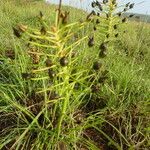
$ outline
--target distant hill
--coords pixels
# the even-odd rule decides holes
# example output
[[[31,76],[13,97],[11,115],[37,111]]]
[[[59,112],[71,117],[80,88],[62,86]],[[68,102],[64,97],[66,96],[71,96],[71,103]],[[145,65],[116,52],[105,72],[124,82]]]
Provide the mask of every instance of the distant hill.
[[[126,16],[135,15],[129,19],[132,20],[137,21],[150,23],[150,15],[147,15],[135,13],[125,13],[124,16]]]

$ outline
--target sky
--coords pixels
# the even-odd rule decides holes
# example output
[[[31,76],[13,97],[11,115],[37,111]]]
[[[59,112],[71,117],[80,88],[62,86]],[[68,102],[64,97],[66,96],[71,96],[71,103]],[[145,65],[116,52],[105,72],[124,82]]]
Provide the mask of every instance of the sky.
[[[134,8],[134,10],[133,8],[130,12],[142,14],[149,14],[150,16],[150,0],[118,0],[119,4],[124,4],[128,2],[131,2],[136,4]],[[90,3],[94,0],[62,0],[63,4],[65,5],[69,5],[80,8],[86,10],[90,10]],[[58,4],[59,0],[45,0],[51,3],[53,3]],[[103,0],[99,0],[101,1]]]

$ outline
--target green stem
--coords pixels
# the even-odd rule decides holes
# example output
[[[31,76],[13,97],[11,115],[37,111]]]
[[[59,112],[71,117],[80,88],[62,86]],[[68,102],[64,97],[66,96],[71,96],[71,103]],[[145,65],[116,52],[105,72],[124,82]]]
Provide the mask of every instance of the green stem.
[[[58,18],[57,25],[58,26],[60,18],[61,11],[62,1],[63,0],[59,0],[58,12],[58,16],[57,20]]]
[[[57,139],[58,141],[61,131],[61,127],[64,117],[66,113],[67,107],[69,100],[69,96],[67,95],[66,98],[65,100],[64,98],[64,100],[61,113],[58,123],[57,130]],[[65,83],[66,87],[69,83],[68,70],[68,68],[67,67],[64,68],[65,75],[65,79],[66,85]],[[67,94],[70,93],[69,92],[68,90],[64,92]]]

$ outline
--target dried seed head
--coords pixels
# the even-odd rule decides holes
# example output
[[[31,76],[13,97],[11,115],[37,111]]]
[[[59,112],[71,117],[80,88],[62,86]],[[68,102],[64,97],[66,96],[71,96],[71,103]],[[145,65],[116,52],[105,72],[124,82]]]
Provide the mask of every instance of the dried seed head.
[[[106,43],[102,43],[99,48],[100,48],[99,57],[102,58],[106,57],[107,53],[107,47]]]
[[[95,2],[97,6],[101,3],[98,2],[98,0],[95,1],[97,2]]]
[[[106,13],[106,18],[109,19],[110,18],[110,14],[108,13]]]
[[[47,58],[45,62],[45,63],[47,67],[51,67],[53,65],[52,60],[51,60]]]
[[[39,64],[40,60],[40,56],[36,54],[33,54],[32,56],[32,60],[33,64]]]
[[[99,24],[100,22],[100,20],[98,19],[96,19],[96,24]]]
[[[120,17],[122,14],[123,13],[119,12],[116,14]]]
[[[100,14],[101,13],[97,12],[97,16],[100,16]]]
[[[100,45],[99,49],[105,51],[107,50],[106,42],[105,44],[104,42]]]
[[[115,30],[119,27],[115,24],[113,27]]]
[[[88,46],[90,47],[94,46],[94,37],[92,36],[93,37],[89,37]]]
[[[40,31],[42,35],[45,35],[46,33],[46,29],[43,25]]]
[[[133,8],[135,4],[133,3],[129,5],[129,8],[132,9]]]
[[[117,3],[113,6],[117,7],[118,4]]]
[[[92,13],[92,15],[96,15],[96,12],[94,10],[90,13]]]
[[[107,51],[105,50],[101,50],[99,54],[99,57],[102,58],[106,57],[107,55]]]
[[[115,34],[115,35],[116,39],[119,35],[119,33]]]
[[[95,63],[94,61],[93,68],[93,69],[97,71],[98,70],[102,67],[102,63],[97,61]]]
[[[96,26],[94,26],[93,29],[95,32],[97,30]]]
[[[100,88],[98,85],[92,85],[91,89],[92,93],[96,93],[99,92]]]
[[[54,78],[55,76],[55,72],[51,69],[49,69],[48,72],[48,74],[50,78]]]
[[[69,14],[70,12],[65,11],[65,15],[62,20],[62,24],[67,24],[69,18]]]
[[[123,12],[124,11],[125,13],[128,9],[129,8],[124,8]]]
[[[96,7],[96,2],[92,2],[91,5],[93,8]]]
[[[106,38],[109,38],[111,36],[108,34],[107,33]]]
[[[23,73],[21,74],[23,79],[27,79],[26,80],[31,78],[31,74],[29,73]]]
[[[103,0],[103,4],[104,4],[108,3],[108,0]]]
[[[63,66],[63,67],[68,65],[68,59],[66,57],[62,57],[60,60],[60,65]]]
[[[5,52],[5,56],[13,60],[15,59],[15,51],[13,50],[6,50]]]
[[[129,1],[125,6],[125,7],[129,7],[130,3]]]
[[[100,11],[103,11],[103,8],[101,4],[100,3],[97,5]]]
[[[122,23],[125,23],[127,20],[127,18],[123,18],[122,21]]]
[[[75,116],[75,123],[80,124],[82,123],[84,119],[84,115],[82,114],[77,114],[77,116]]]
[[[21,33],[20,32],[17,28],[13,27],[13,32],[16,37],[20,38],[21,37]]]

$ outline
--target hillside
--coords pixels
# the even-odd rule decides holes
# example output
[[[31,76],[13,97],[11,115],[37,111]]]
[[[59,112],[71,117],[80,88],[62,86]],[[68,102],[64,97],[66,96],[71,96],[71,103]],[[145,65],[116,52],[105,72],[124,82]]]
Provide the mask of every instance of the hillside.
[[[125,16],[134,15],[132,18],[129,19],[131,20],[139,22],[141,21],[142,22],[150,23],[150,15],[139,14],[135,13],[126,13]]]

